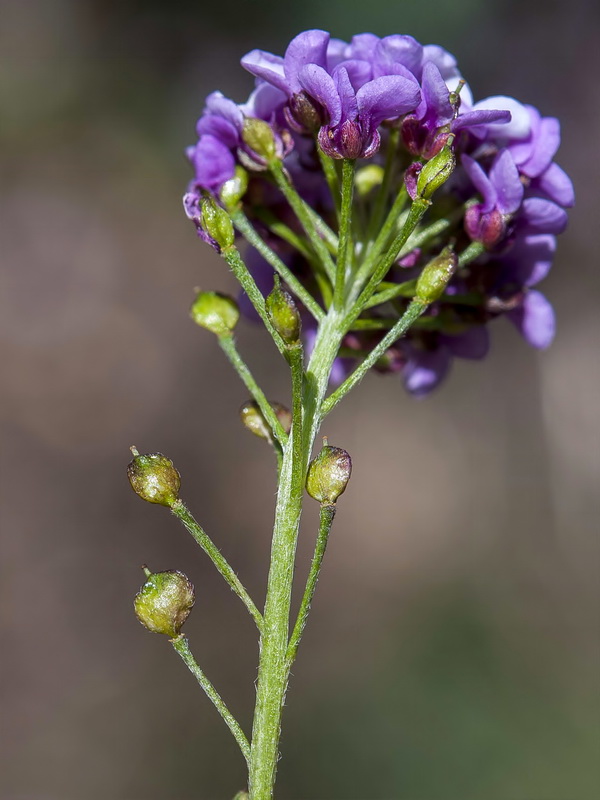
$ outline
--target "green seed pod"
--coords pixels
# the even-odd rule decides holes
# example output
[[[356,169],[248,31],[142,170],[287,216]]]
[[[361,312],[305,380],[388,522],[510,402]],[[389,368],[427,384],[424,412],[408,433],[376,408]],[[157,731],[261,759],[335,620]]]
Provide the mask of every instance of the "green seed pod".
[[[242,133],[242,138],[245,144],[258,156],[268,162],[275,158],[277,150],[274,134],[270,125],[265,121],[255,118],[245,118]]]
[[[203,198],[201,206],[201,224],[206,233],[213,239],[221,250],[227,249],[233,245],[235,237],[233,226],[228,213],[216,203],[212,197],[207,196]]]
[[[423,269],[417,281],[415,292],[416,299],[427,305],[436,301],[442,296],[448,283],[456,270],[458,263],[458,259],[454,251],[449,248],[445,248],[441,254],[427,264]]]
[[[178,500],[180,485],[180,475],[170,460],[161,453],[157,453],[140,455],[136,449],[132,447],[133,459],[129,464],[127,470],[128,477],[132,488],[137,495],[145,501],[172,507]]]
[[[365,197],[374,189],[380,186],[383,180],[384,174],[384,170],[381,165],[373,164],[369,164],[356,170],[355,179],[355,185],[357,193],[361,197]]]
[[[271,441],[271,433],[270,428],[261,411],[257,403],[251,400],[245,403],[240,410],[240,418],[245,427],[256,436]],[[286,433],[291,431],[292,415],[289,409],[277,402],[269,402]]]
[[[220,194],[220,198],[224,205],[228,209],[232,209],[236,207],[246,193],[248,186],[248,173],[242,166],[238,165],[235,168],[235,172],[234,176],[223,184]]]
[[[147,579],[134,599],[134,608],[137,618],[149,631],[166,635],[172,638],[177,636],[190,613],[195,601],[194,587],[184,573],[176,570],[171,570],[152,574],[148,568],[144,567]]]
[[[220,337],[230,335],[236,326],[240,316],[238,306],[234,299],[227,295],[215,292],[206,292],[200,291],[190,309],[190,315],[195,323]]]
[[[274,275],[274,287],[270,294],[266,297],[266,311],[274,327],[286,344],[292,345],[297,343],[299,339],[301,326],[300,314],[292,297],[286,290],[282,288],[278,275]]]
[[[325,442],[321,450],[314,460],[309,465],[306,483],[306,487],[308,494],[323,505],[334,505],[337,499],[345,490],[351,475],[352,465],[350,454],[340,448],[330,446]]]
[[[241,791],[237,793],[233,799],[234,800],[249,800],[249,794],[245,791]]]
[[[417,183],[417,192],[418,196],[424,199],[429,200],[437,189],[448,179],[454,170],[456,165],[456,159],[452,146],[446,145],[430,160],[424,165],[418,176]]]

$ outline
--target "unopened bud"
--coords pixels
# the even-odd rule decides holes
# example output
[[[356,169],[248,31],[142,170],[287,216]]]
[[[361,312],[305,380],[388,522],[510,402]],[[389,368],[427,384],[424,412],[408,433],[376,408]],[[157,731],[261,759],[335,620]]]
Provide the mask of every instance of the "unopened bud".
[[[216,244],[221,251],[233,245],[235,237],[232,223],[228,213],[216,203],[212,197],[204,197],[202,201],[201,210],[201,223],[202,227],[207,234]]]
[[[173,464],[167,457],[160,453],[146,454],[140,455],[135,447],[131,447],[134,459],[128,465],[127,472],[131,487],[138,496],[145,501],[172,507],[177,502],[180,486],[180,476]]]
[[[270,441],[272,437],[270,427],[262,413],[258,405],[255,401],[249,401],[240,408],[240,417],[243,424],[250,432],[259,437]],[[289,409],[277,402],[270,402],[271,407],[286,433],[290,433],[292,421],[292,415]]]
[[[356,170],[355,179],[355,185],[357,193],[360,197],[365,197],[374,189],[379,187],[382,183],[384,175],[384,170],[382,166],[377,164],[369,164]]]
[[[144,566],[147,579],[134,599],[134,608],[137,618],[149,631],[166,635],[172,638],[177,636],[188,617],[195,601],[194,587],[184,573],[176,570],[172,570],[156,573],[152,573]]]
[[[423,303],[428,305],[439,299],[443,294],[457,267],[458,259],[453,250],[446,247],[439,256],[430,261],[423,269],[417,281],[415,292],[416,299]]]
[[[261,158],[268,162],[277,156],[277,148],[274,134],[270,125],[265,121],[255,118],[245,118],[242,133],[242,138],[247,147]]]
[[[350,455],[343,449],[327,445],[326,440],[320,452],[310,464],[307,472],[306,488],[309,495],[322,504],[333,505],[337,499],[345,490],[351,475],[352,465]]]
[[[424,199],[429,200],[437,189],[446,182],[454,170],[456,165],[456,159],[452,146],[446,145],[430,160],[424,164],[418,175],[417,184],[417,194]]]
[[[248,173],[241,165],[236,165],[234,176],[223,184],[220,193],[220,198],[226,208],[231,209],[236,207],[246,193],[248,186]]]
[[[227,295],[215,292],[206,292],[200,291],[197,296],[190,310],[190,316],[198,325],[210,331],[220,337],[230,335],[234,329],[239,319],[239,309],[235,300]]]
[[[274,288],[265,300],[267,313],[274,327],[286,344],[294,344],[298,342],[300,334],[301,321],[299,312],[292,297],[286,290],[281,287],[279,276],[274,275]]]

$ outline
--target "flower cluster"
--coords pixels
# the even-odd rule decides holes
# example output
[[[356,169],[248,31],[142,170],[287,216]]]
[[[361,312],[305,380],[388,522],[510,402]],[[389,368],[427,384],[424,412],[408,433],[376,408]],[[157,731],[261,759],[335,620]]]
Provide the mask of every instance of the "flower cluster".
[[[246,103],[238,104],[217,92],[210,95],[197,125],[198,142],[186,152],[195,172],[183,204],[204,239],[208,237],[201,223],[203,197],[221,198],[234,181],[243,186],[236,200],[258,235],[325,309],[331,304],[332,287],[322,269],[315,267],[317,253],[272,178],[270,164],[279,160],[300,197],[322,218],[325,229],[337,233],[339,213],[332,185],[340,179],[340,163],[351,161],[356,169],[352,227],[351,271],[367,281],[377,265],[377,247],[383,254],[407,216],[411,201],[431,202],[422,189],[423,176],[444,156],[445,172],[426,215],[390,265],[378,290],[382,303],[369,302],[347,334],[336,374],[340,379],[349,366],[365,356],[406,309],[421,269],[451,244],[458,265],[444,293],[377,364],[378,370],[399,372],[407,389],[416,396],[428,393],[444,378],[454,358],[480,359],[489,348],[488,322],[505,315],[533,347],[546,348],[553,338],[555,323],[551,305],[535,287],[550,270],[558,234],[566,227],[566,209],[575,201],[570,179],[553,160],[560,142],[559,122],[510,97],[496,96],[475,102],[453,56],[437,45],[422,45],[410,36],[359,34],[347,44],[318,29],[295,36],[282,57],[256,49],[246,55],[241,64],[255,77],[255,88]],[[272,287],[272,267],[252,248],[245,257],[259,287],[267,291]],[[248,121],[261,120],[261,138],[248,135]],[[302,333],[309,341],[314,332],[308,319]],[[390,235],[386,241],[377,241],[382,229]]]

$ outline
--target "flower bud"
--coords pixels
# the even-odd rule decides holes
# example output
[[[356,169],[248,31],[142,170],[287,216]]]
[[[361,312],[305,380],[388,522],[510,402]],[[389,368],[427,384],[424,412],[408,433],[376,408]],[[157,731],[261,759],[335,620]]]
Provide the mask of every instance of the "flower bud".
[[[449,248],[445,248],[440,255],[429,262],[423,269],[417,281],[415,292],[416,299],[423,303],[428,305],[434,302],[440,298],[444,292],[447,285],[456,270],[458,263],[458,259],[454,251]]]
[[[306,482],[306,488],[309,495],[322,504],[333,505],[337,499],[345,490],[351,474],[352,465],[350,456],[344,449],[327,445],[325,438],[321,451],[309,465]]]
[[[240,417],[242,422],[247,429],[255,435],[269,441],[271,440],[271,430],[258,405],[255,401],[248,401],[240,408]],[[289,409],[277,402],[269,402],[286,433],[290,433],[292,421],[292,415]]]
[[[292,297],[286,290],[282,288],[278,275],[274,275],[274,287],[270,294],[266,297],[266,311],[274,327],[286,344],[294,344],[298,342],[300,334],[301,321],[299,312]]]
[[[144,567],[147,580],[134,598],[134,608],[137,618],[149,631],[166,635],[172,638],[176,637],[189,615],[195,601],[194,587],[184,573],[176,570],[171,570],[152,574],[149,569]]]
[[[232,209],[236,207],[246,193],[248,186],[248,173],[241,165],[236,165],[234,176],[223,184],[220,193],[220,198],[224,205],[228,209]]]
[[[277,148],[274,134],[270,125],[266,122],[257,118],[246,118],[243,125],[242,138],[247,147],[258,156],[268,162],[277,156]]]
[[[239,319],[239,309],[235,300],[227,295],[215,292],[206,292],[200,291],[190,309],[190,316],[198,325],[210,331],[219,337],[231,335]]]
[[[201,206],[201,223],[202,227],[208,236],[213,240],[220,251],[232,246],[235,238],[233,226],[228,213],[216,203],[213,198],[208,196],[203,198]]]
[[[360,197],[365,197],[374,189],[379,187],[383,181],[384,171],[383,166],[376,164],[369,164],[356,170],[355,179],[355,185],[357,193]]]
[[[129,463],[127,470],[128,477],[132,488],[137,495],[145,501],[172,507],[178,500],[180,485],[180,475],[170,460],[161,453],[157,453],[140,455],[135,447],[131,447],[134,459]]]
[[[456,158],[453,150],[451,146],[445,145],[433,158],[423,165],[423,167],[419,173],[417,181],[417,192],[419,196],[424,199],[429,200],[437,189],[448,179],[454,170],[456,165]]]
[[[245,791],[241,791],[237,793],[233,799],[234,800],[249,800],[249,794]]]

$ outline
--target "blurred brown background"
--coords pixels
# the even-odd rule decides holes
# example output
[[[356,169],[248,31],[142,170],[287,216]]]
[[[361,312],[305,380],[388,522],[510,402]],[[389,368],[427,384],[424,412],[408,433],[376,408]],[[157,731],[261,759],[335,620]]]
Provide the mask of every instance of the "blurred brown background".
[[[560,162],[574,177],[578,202],[545,290],[556,306],[560,327],[555,345],[544,355],[527,350],[507,323],[495,325],[493,351],[484,364],[458,364],[443,390],[421,403],[408,398],[395,378],[369,377],[327,424],[325,434],[352,453],[356,470],[340,508],[310,621],[288,696],[277,796],[291,800],[587,800],[600,796],[598,477],[599,452],[598,184],[600,7],[591,0],[471,0],[350,4],[340,1],[120,2],[109,0],[4,0],[0,1],[1,284],[0,343],[4,375],[2,411],[2,730],[0,796],[3,800],[207,800],[232,797],[244,784],[243,764],[229,733],[165,640],[144,631],[132,614],[132,599],[143,579],[139,565],[184,569],[197,585],[198,602],[187,628],[195,655],[248,729],[251,720],[257,652],[252,622],[193,542],[164,509],[142,504],[124,478],[129,446],[168,453],[183,474],[183,495],[260,603],[264,594],[274,494],[273,464],[267,447],[241,429],[236,412],[247,396],[210,335],[194,327],[186,315],[194,285],[231,291],[233,284],[220,260],[198,241],[179,200],[190,173],[182,154],[208,92],[216,87],[242,101],[252,85],[237,59],[254,46],[279,52],[303,28],[323,26],[342,38],[363,30],[409,33],[454,51],[477,97],[512,93],[564,122]],[[287,377],[262,331],[244,324],[240,346],[272,398],[287,401]],[[303,528],[298,574],[303,578],[315,531],[315,509],[309,507]]]

